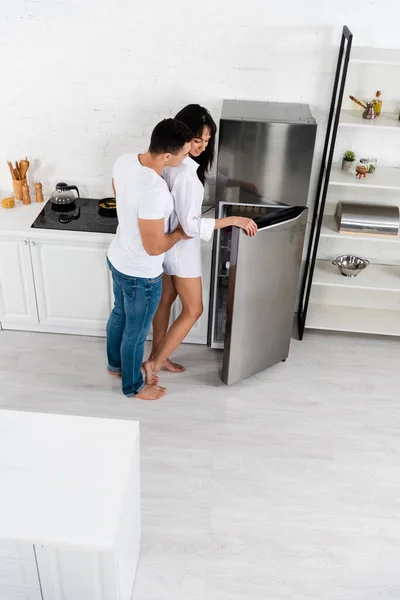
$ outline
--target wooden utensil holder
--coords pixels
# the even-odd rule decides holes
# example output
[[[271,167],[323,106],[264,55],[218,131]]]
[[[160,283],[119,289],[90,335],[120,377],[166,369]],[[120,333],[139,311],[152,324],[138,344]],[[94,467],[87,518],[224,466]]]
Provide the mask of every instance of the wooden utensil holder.
[[[14,195],[15,200],[18,200],[22,201],[23,199],[22,190],[22,186],[27,183],[27,179],[26,178],[22,180],[14,180],[12,181],[13,185]]]

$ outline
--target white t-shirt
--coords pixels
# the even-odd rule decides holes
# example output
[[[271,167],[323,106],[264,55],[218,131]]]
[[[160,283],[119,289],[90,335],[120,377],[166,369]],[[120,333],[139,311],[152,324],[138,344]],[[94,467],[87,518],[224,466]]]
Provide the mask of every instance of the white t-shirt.
[[[153,278],[161,275],[164,255],[150,256],[144,249],[138,225],[138,219],[165,219],[164,231],[168,231],[168,221],[173,209],[173,200],[166,183],[153,169],[142,166],[139,161],[138,154],[126,154],[119,157],[114,165],[113,176],[116,193],[116,204],[119,223],[115,237],[111,243],[107,255],[112,265],[119,271],[129,276],[145,278]]]

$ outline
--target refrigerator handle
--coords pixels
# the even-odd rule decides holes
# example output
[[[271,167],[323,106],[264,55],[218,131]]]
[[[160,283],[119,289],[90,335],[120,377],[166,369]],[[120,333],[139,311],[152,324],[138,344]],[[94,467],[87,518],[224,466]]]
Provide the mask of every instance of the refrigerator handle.
[[[293,217],[289,219],[280,221],[281,222],[270,224],[272,225],[267,225],[258,229],[259,232],[267,230],[270,230],[276,227],[280,226],[284,224],[289,224],[297,220],[303,215],[304,211],[308,211],[307,207],[303,207],[305,208],[300,213]]]

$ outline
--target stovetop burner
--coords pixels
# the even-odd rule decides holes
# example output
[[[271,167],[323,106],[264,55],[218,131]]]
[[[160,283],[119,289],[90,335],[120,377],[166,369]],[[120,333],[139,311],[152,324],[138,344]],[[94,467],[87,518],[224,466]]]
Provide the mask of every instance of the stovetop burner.
[[[32,225],[32,228],[36,228],[56,230],[97,232],[104,233],[115,233],[118,225],[118,220],[114,211],[110,211],[110,216],[105,216],[99,213],[98,199],[80,198],[76,202],[69,205],[55,205],[48,201]]]
[[[76,207],[76,202],[70,202],[72,203],[64,204],[60,204],[50,203],[51,211],[52,211],[59,214],[60,213],[72,212],[75,211]]]
[[[99,214],[95,217],[95,221],[99,224],[101,225],[108,226],[114,225],[116,228],[118,224],[118,220],[116,216],[110,217],[112,216],[104,216]]]

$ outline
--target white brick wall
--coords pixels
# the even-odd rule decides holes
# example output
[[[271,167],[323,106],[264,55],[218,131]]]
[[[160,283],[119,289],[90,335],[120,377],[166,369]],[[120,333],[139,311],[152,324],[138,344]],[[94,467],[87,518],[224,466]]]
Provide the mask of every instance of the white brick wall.
[[[400,4],[392,0],[365,0],[361,2],[338,0],[179,0],[67,0],[14,0],[0,4],[0,197],[12,190],[6,160],[28,156],[33,162],[30,181],[42,180],[46,193],[59,179],[78,184],[83,194],[109,195],[112,163],[122,151],[145,149],[153,124],[162,118],[171,116],[187,102],[199,102],[207,106],[218,121],[223,98],[308,102],[321,123],[328,106],[341,27],[345,23],[354,31],[356,44],[399,47]],[[319,136],[319,151],[323,131],[322,127]]]

